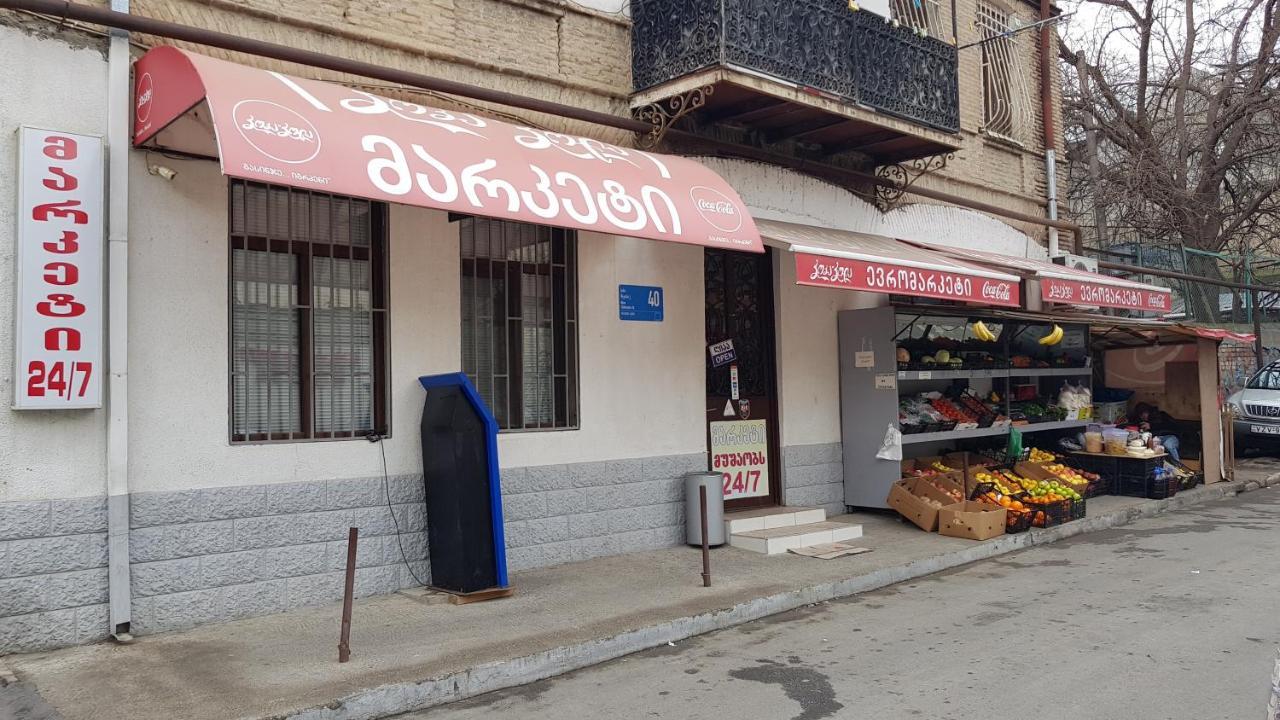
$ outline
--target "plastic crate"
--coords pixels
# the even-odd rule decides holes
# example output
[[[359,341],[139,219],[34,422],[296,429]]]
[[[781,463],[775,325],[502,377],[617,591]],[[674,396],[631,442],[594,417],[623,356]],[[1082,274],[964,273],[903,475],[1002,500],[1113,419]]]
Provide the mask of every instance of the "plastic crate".
[[[1165,460],[1162,456],[1158,458],[1117,458],[1117,474],[1121,477],[1135,480],[1142,479],[1152,476],[1156,469],[1163,467]]]
[[[1178,492],[1179,480],[1170,474],[1157,479],[1152,476],[1144,478],[1138,478],[1123,476],[1117,479],[1115,493],[1117,495],[1155,499],[1163,499],[1174,496]]]
[[[1092,480],[1086,488],[1085,492],[1081,494],[1086,498],[1090,498],[1105,495],[1112,494],[1112,480],[1101,475],[1098,480]]]
[[[1083,519],[1086,515],[1086,502],[1085,498],[1080,500],[1069,500],[1069,511],[1070,519],[1073,520]]]
[[[1043,528],[1051,527],[1071,521],[1071,501],[1065,500],[1052,503],[1030,505],[1034,514],[1032,526]]]
[[[1006,523],[1006,533],[1011,534],[1024,532],[1028,530],[1032,527],[1035,514],[1034,510],[1017,511],[1008,509]]]
[[[1119,401],[1117,402],[1094,402],[1092,408],[1094,419],[1104,423],[1113,423],[1118,419],[1127,413],[1127,401]]]

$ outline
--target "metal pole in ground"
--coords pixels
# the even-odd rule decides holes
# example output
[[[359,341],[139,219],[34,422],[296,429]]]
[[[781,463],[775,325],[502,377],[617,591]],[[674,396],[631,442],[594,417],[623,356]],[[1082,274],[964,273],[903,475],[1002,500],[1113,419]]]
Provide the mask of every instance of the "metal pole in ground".
[[[701,543],[703,567],[702,577],[704,587],[711,587],[711,580],[709,554],[709,530],[707,506],[707,489],[705,485],[699,485],[700,518],[701,526]]]
[[[352,526],[349,531],[347,558],[345,573],[345,583],[339,647],[339,662],[344,663],[350,660],[350,633],[352,613],[354,583],[358,538],[358,528]]]

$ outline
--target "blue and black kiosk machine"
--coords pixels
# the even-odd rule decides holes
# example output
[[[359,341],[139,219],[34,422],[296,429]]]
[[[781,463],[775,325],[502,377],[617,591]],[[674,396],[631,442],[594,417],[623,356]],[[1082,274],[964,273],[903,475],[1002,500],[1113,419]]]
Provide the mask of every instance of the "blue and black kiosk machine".
[[[453,593],[464,594],[508,588],[497,444],[497,424],[490,411],[464,373],[421,376],[419,380],[426,393],[421,423],[421,438],[432,587]]]

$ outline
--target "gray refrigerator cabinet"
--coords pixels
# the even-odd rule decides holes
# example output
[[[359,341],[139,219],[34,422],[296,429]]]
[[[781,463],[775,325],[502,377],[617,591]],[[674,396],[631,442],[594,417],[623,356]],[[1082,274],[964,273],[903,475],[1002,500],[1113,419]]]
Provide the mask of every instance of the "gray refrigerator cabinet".
[[[890,485],[901,477],[901,467],[898,461],[880,459],[876,457],[889,427],[897,424],[899,400],[897,385],[896,326],[895,308],[890,307],[841,311],[838,315],[838,323],[841,418],[845,505],[854,507],[885,508]],[[866,353],[870,353],[871,363],[868,367]]]

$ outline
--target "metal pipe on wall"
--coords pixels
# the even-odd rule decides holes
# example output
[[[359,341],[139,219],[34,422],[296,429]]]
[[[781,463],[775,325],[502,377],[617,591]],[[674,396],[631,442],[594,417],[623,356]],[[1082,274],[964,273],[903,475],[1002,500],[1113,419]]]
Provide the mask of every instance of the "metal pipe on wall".
[[[1051,58],[1057,54],[1051,52],[1052,30],[1050,21],[1052,17],[1051,0],[1040,0],[1040,27],[1039,34],[1040,56],[1040,88],[1047,191],[1046,207],[1049,220],[1054,221],[1058,219],[1056,171],[1056,131],[1053,110],[1052,87],[1052,65]],[[1055,257],[1060,254],[1057,228],[1051,224],[1048,229],[1048,247],[1050,256]],[[1075,241],[1074,246],[1078,252],[1084,241],[1078,229],[1074,235]]]
[[[119,641],[131,640],[130,528],[129,515],[130,491],[128,473],[128,243],[129,155],[133,88],[130,79],[131,60],[128,31],[113,29],[110,33],[108,54],[107,125],[108,170],[107,267],[107,321],[106,470],[108,525],[108,570],[109,634]],[[124,14],[129,13],[129,0],[111,0],[111,10]]]
[[[638,133],[652,131],[652,124],[635,119],[396,69],[165,21],[78,4],[65,0],[0,0],[0,8],[17,9],[85,22],[319,68],[551,115]],[[726,155],[765,162],[834,181],[852,184],[895,187],[893,183],[876,175],[733,143],[716,140],[671,128],[666,136],[696,143]],[[1079,241],[1079,226],[1074,223],[1022,213],[943,192],[912,186],[902,190],[907,194],[927,198],[1022,222],[1071,231]]]

